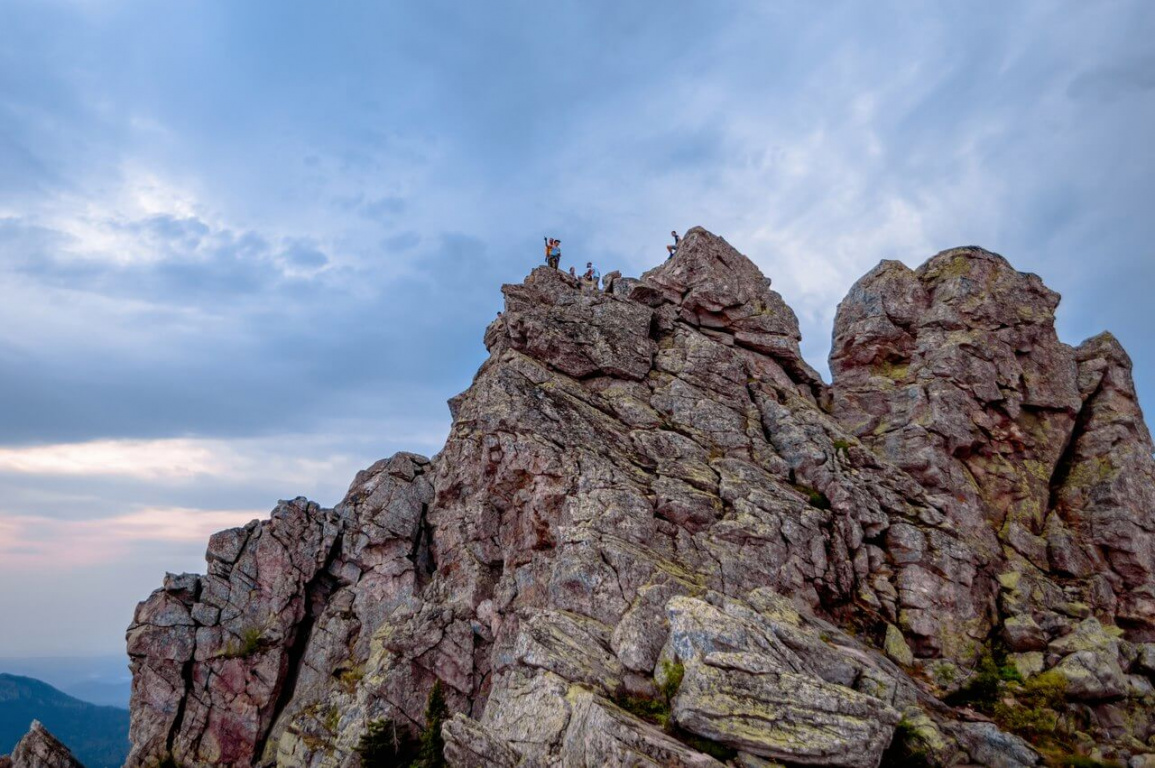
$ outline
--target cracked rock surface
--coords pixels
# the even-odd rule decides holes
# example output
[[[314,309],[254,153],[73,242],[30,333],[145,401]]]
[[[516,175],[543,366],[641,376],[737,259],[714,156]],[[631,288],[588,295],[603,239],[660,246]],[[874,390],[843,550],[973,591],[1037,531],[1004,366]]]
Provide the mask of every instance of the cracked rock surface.
[[[932,764],[1036,765],[1040,757],[1026,742],[975,712],[942,703],[993,650],[1022,671],[1062,676],[1072,722],[1107,755],[1127,759],[1155,751],[1150,708],[1155,658],[1155,464],[1124,351],[1107,333],[1072,349],[1058,340],[1052,323],[1058,295],[982,248],[947,250],[916,270],[886,261],[857,283],[837,312],[829,387],[800,356],[797,318],[752,262],[718,237],[697,227],[686,234],[675,257],[639,278],[616,277],[604,293],[547,267],[504,289],[506,310],[484,333],[489,356],[468,390],[449,402],[454,421],[444,449],[432,459],[401,453],[358,474],[344,500],[331,510],[301,499],[280,503],[269,520],[216,534],[209,543],[207,575],[173,575],[138,608],[127,638],[134,671],[131,768],[172,759],[181,765],[358,766],[356,744],[371,722],[385,718],[414,733],[422,728],[428,692],[439,679],[453,716],[443,727],[447,760],[454,766],[691,766],[796,764],[874,768],[899,730],[916,734]]]

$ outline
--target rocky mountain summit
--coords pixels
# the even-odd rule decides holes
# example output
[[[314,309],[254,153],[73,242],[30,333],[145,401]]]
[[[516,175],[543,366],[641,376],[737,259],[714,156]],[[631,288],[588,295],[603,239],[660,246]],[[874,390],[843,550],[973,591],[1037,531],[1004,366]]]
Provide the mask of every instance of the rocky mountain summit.
[[[360,765],[368,733],[428,731],[427,704],[436,683],[453,717],[434,723],[451,766],[730,766],[1066,765],[1078,757],[1155,767],[1155,464],[1124,351],[1107,333],[1073,348],[1059,341],[1052,325],[1058,294],[979,247],[945,251],[916,270],[886,261],[859,281],[837,311],[829,386],[801,359],[797,318],[752,262],[700,227],[687,233],[675,257],[636,280],[610,274],[603,293],[545,266],[503,290],[506,310],[484,333],[490,354],[467,391],[453,398],[451,435],[437,457],[398,454],[359,473],[344,500],[331,510],[301,498],[278,504],[270,519],[216,534],[208,543],[206,575],[173,575],[138,608],[126,639],[134,673],[130,766],[272,765],[313,768]]]
[[[29,731],[23,736],[9,756],[0,756],[0,768],[85,768],[61,742],[56,739],[40,722],[33,720]]]

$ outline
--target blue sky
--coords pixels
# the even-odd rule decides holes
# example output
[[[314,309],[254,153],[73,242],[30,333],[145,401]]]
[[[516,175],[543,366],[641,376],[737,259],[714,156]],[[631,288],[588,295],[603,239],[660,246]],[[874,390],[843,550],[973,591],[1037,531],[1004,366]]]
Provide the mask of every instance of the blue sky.
[[[879,2],[449,3],[170,2],[8,0],[0,11],[0,617],[0,656],[117,652],[133,607],[170,571],[199,570],[208,532],[266,514],[277,499],[301,494],[335,504],[357,469],[402,448],[433,454],[448,431],[447,398],[465,388],[484,356],[481,333],[500,305],[500,283],[520,280],[539,259],[542,234],[563,238],[563,265],[593,258],[602,270],[638,274],[662,259],[669,230],[706,225],[756,260],[801,318],[806,356],[824,371],[835,307],[854,281],[884,257],[917,265],[941,249],[974,243],[999,252],[1064,295],[1059,332],[1070,343],[1110,328],[1131,352],[1142,397],[1155,400],[1155,341],[1151,336],[1155,251],[1155,6],[1145,0],[939,3]]]

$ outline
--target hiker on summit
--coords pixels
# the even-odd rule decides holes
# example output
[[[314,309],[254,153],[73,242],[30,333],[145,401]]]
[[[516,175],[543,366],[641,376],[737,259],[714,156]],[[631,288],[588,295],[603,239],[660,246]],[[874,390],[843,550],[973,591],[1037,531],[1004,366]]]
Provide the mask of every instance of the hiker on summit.
[[[586,285],[592,286],[595,290],[599,288],[601,275],[599,270],[590,262],[587,262],[587,269],[582,278]]]
[[[675,243],[671,245],[667,245],[668,256],[668,260],[676,254],[680,241],[680,239],[676,231],[670,231]]]
[[[545,258],[547,265],[555,269],[559,269],[560,257],[560,240],[547,237],[545,239]]]

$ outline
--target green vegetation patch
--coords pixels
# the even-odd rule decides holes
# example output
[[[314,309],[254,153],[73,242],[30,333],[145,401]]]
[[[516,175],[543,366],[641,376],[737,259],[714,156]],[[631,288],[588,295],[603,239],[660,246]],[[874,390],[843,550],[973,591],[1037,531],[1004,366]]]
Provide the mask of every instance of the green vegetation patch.
[[[615,704],[639,718],[658,725],[669,732],[672,728],[670,718],[672,701],[684,677],[684,664],[663,660],[662,665],[664,682],[658,686],[659,697],[644,696],[620,691],[612,698]]]
[[[663,731],[692,749],[724,762],[737,757],[737,751],[718,743],[693,734],[678,727],[671,721],[671,712],[672,702],[684,678],[685,669],[682,663],[663,660],[662,665],[663,682],[658,686],[658,696],[650,697],[620,691],[612,698],[615,704],[643,720],[660,726]]]
[[[1035,676],[1020,685],[1008,686],[1009,695],[1002,698],[994,706],[992,714],[1000,726],[1027,738],[1037,744],[1047,743],[1056,737],[1059,725],[1059,710],[1065,702],[1066,680],[1062,675],[1052,670]]]
[[[427,703],[425,715],[426,724],[420,738],[420,749],[418,761],[413,768],[441,768],[447,764],[444,758],[444,741],[442,735],[442,725],[449,717],[449,710],[445,700],[441,680],[437,680],[431,690]]]
[[[437,679],[429,694],[425,715],[425,727],[416,739],[409,730],[389,719],[376,720],[369,723],[355,750],[359,756],[363,768],[444,768],[447,764],[444,757],[444,743],[441,733],[443,723],[450,717],[441,682]]]
[[[239,640],[231,640],[221,655],[226,658],[243,658],[251,656],[261,649],[264,640],[263,629],[253,626],[243,628]]]
[[[419,745],[406,728],[400,727],[391,719],[379,719],[368,723],[366,731],[359,740],[355,750],[360,757],[363,768],[394,768],[398,766],[412,766],[418,755]]]
[[[660,691],[666,702],[670,703],[676,694],[683,680],[685,671],[684,665],[680,662],[672,662],[668,660],[663,660],[662,665],[663,674],[665,681],[660,687]]]
[[[990,713],[998,699],[1002,679],[999,667],[990,653],[986,652],[980,658],[974,673],[968,681],[958,690],[945,697],[944,701],[951,706],[967,706],[983,712]]]
[[[338,674],[338,680],[341,686],[346,692],[350,694],[354,692],[358,683],[364,678],[365,673],[363,665],[357,665],[353,667],[341,670]]]
[[[821,510],[827,510],[831,509],[831,504],[827,496],[817,489],[801,484],[793,484],[794,489],[803,495],[806,496],[809,504],[814,507]]]

